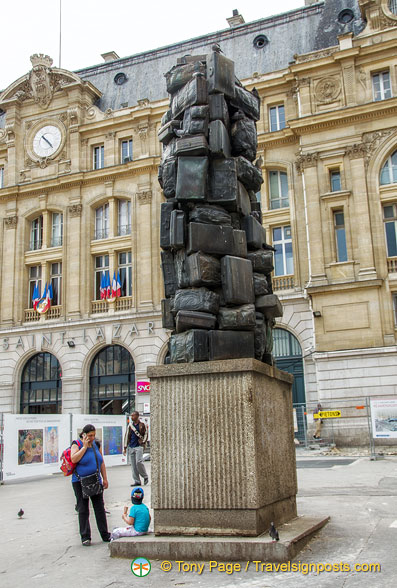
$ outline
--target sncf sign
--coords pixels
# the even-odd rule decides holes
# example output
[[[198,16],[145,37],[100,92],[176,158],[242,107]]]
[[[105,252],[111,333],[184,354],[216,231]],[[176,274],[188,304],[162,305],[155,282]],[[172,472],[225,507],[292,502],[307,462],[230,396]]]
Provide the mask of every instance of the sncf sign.
[[[137,393],[150,393],[150,382],[146,381],[138,381],[137,384]]]

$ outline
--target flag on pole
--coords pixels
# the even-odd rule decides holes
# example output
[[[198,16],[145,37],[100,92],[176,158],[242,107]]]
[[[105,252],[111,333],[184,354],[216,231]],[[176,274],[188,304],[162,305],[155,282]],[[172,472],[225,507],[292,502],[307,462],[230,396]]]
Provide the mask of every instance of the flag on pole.
[[[43,314],[48,311],[51,305],[51,300],[53,296],[52,287],[51,283],[50,285],[49,283],[48,287],[46,282],[43,295],[40,299],[36,307],[36,310],[41,314]]]
[[[116,298],[117,296],[117,284],[116,275],[114,271],[114,274],[112,282],[111,294],[112,298]]]
[[[107,270],[106,275],[106,298],[109,299],[111,298],[111,288],[109,272]]]
[[[103,271],[101,276],[100,287],[100,299],[102,300],[106,299],[106,279],[105,272]]]
[[[116,296],[119,297],[121,296],[121,284],[120,275],[118,271],[117,276],[116,292]]]
[[[38,301],[39,302],[41,297],[40,292],[40,288],[37,281],[36,280],[32,298],[33,306],[34,310],[37,310]]]

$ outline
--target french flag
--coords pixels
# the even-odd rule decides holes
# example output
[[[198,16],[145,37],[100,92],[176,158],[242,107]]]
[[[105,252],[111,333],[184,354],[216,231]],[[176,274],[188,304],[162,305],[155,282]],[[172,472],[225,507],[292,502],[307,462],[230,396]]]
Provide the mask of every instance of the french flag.
[[[106,299],[106,277],[105,272],[102,272],[100,286],[100,299],[102,300]]]
[[[114,271],[114,274],[112,282],[112,290],[111,292],[112,298],[116,298],[118,296],[117,293],[117,284],[116,275]]]
[[[36,281],[32,297],[33,306],[34,310],[37,310],[37,305],[40,300],[41,296],[40,292],[40,288],[37,281]]]
[[[109,299],[111,298],[111,288],[109,272],[106,272],[106,298]]]
[[[121,296],[121,284],[120,275],[118,271],[117,276],[116,292],[116,296],[119,297]]]

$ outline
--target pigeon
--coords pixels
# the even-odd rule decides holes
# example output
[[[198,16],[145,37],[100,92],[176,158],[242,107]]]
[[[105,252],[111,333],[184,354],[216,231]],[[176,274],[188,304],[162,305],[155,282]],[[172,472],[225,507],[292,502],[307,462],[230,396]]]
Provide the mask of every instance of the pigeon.
[[[275,527],[273,522],[271,522],[271,526],[269,532],[270,537],[272,538],[272,542],[277,541],[279,541],[279,534]]]
[[[21,507],[17,514],[19,518],[22,518],[24,514],[24,512],[22,508]]]

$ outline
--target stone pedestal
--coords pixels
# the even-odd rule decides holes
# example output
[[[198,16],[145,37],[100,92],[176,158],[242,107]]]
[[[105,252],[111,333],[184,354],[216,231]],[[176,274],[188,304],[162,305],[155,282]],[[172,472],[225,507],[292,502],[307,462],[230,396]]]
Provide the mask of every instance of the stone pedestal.
[[[154,530],[156,535],[191,535],[256,536],[268,529],[272,520],[278,526],[296,516],[296,499],[297,487],[291,390],[292,376],[253,359],[232,360],[152,367],[148,369],[151,385],[152,505],[154,509]]]

